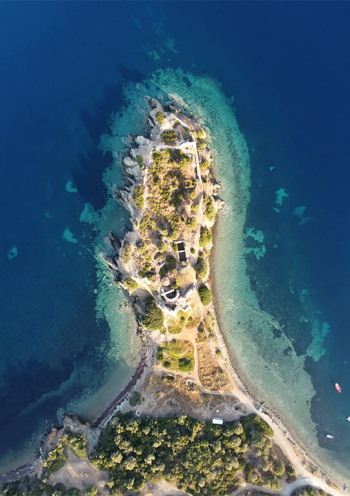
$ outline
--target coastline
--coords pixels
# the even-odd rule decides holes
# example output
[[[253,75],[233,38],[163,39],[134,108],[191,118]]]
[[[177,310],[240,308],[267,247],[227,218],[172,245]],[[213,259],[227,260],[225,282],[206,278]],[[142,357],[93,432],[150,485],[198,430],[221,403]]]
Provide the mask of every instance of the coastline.
[[[227,365],[228,370],[237,387],[232,393],[253,412],[262,417],[272,428],[274,432],[274,438],[276,442],[295,467],[301,476],[309,479],[309,483],[326,491],[330,494],[338,495],[343,493],[342,487],[343,483],[334,478],[329,476],[320,464],[311,457],[297,440],[296,436],[285,420],[280,417],[267,406],[257,400],[241,377],[237,365],[229,352],[229,348],[224,334],[221,329],[223,325],[218,307],[218,296],[214,281],[212,285],[213,303],[216,319],[215,334],[220,345],[222,353]],[[217,242],[214,242],[212,252],[210,257],[211,277],[215,282],[215,256],[219,247]],[[220,230],[220,222],[221,220],[219,215],[214,226],[213,238],[217,240]],[[316,472],[317,476],[312,475]]]

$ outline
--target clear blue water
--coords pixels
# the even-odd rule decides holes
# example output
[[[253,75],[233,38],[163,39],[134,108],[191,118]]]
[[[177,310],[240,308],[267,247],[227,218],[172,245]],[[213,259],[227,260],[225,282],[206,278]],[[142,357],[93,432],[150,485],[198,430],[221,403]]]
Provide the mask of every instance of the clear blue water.
[[[247,224],[265,232],[266,255],[257,262],[252,254],[247,257],[251,279],[262,309],[274,314],[284,323],[284,331],[293,341],[302,354],[311,342],[310,326],[299,322],[303,309],[297,296],[302,289],[308,289],[309,318],[328,323],[331,330],[323,343],[325,354],[317,361],[307,360],[306,367],[317,393],[312,402],[312,414],[318,429],[320,445],[325,445],[325,433],[331,431],[336,440],[328,446],[334,457],[347,458],[350,444],[350,425],[344,420],[350,412],[349,263],[349,158],[350,104],[349,31],[350,5],[342,2],[297,3],[208,3],[136,3],[51,3],[0,4],[1,115],[0,250],[1,259],[0,338],[1,404],[0,423],[0,457],[18,449],[23,442],[54,421],[71,400],[104,383],[108,367],[94,351],[109,338],[108,324],[95,320],[96,277],[93,253],[94,236],[89,226],[78,221],[86,201],[99,210],[106,199],[101,174],[110,161],[97,150],[98,138],[105,128],[109,113],[121,106],[121,84],[127,80],[139,80],[155,69],[169,66],[207,73],[221,81],[226,96],[234,95],[236,115],[250,148],[252,171],[252,197]],[[283,186],[288,194],[278,214],[274,210],[275,192]],[[292,211],[298,206],[306,206],[305,215],[313,218],[302,226]],[[68,226],[78,243],[68,243],[61,235]],[[64,187],[70,179],[79,193],[68,193]],[[9,261],[8,250],[16,245],[19,255]],[[342,395],[336,395],[333,384],[336,379],[343,387]],[[98,361],[102,376],[88,375]],[[181,7],[188,15],[175,15]]]

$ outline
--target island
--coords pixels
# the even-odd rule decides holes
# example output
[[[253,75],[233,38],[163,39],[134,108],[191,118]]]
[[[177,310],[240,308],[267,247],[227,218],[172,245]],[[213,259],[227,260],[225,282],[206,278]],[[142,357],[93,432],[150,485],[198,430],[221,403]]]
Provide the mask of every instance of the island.
[[[130,215],[130,225],[121,239],[113,231],[106,233],[105,245],[100,254],[117,284],[124,290],[135,317],[137,330],[143,345],[141,362],[129,384],[92,425],[82,423],[76,416],[65,414],[62,429],[53,428],[43,441],[37,463],[9,474],[0,481],[0,494],[55,495],[186,494],[194,495],[265,494],[278,493],[314,496],[339,493],[339,489],[330,484],[263,406],[250,397],[232,368],[215,312],[210,258],[215,236],[215,219],[225,204],[219,195],[221,185],[216,179],[208,132],[197,116],[188,112],[169,96],[167,104],[148,97],[149,114],[143,135],[129,135],[129,148],[122,160],[124,175],[124,188],[115,188],[114,196]]]

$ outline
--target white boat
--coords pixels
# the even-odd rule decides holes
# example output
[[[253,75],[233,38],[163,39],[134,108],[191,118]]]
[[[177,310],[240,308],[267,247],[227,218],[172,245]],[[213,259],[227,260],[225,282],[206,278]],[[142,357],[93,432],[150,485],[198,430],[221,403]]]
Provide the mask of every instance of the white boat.
[[[328,434],[325,436],[330,439],[333,439],[334,437],[332,435]]]
[[[350,423],[350,416],[348,416],[347,418],[347,422],[348,420]]]

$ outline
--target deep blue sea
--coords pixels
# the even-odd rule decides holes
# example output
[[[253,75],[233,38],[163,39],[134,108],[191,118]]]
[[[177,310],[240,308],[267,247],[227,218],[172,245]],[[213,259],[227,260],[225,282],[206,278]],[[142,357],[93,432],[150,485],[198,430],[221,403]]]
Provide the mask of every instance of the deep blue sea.
[[[310,406],[321,444],[343,460],[350,455],[350,426],[345,417],[350,414],[350,145],[350,30],[350,3],[346,2],[78,2],[42,2],[0,3],[0,168],[0,271],[0,459],[31,443],[34,451],[38,434],[55,422],[71,402],[104,385],[109,370],[100,351],[109,338],[108,323],[96,318],[96,273],[93,252],[94,234],[90,226],[78,220],[87,201],[97,210],[104,206],[106,193],[101,175],[111,159],[98,150],[99,136],[105,131],[110,113],[122,105],[121,87],[127,81],[140,81],[157,68],[173,67],[211,75],[220,82],[227,97],[233,96],[236,117],[249,145],[252,170],[252,189],[247,224],[265,232],[266,255],[260,260],[248,254],[249,273],[262,310],[274,314],[301,355],[312,342],[306,324],[317,319],[330,327],[322,343],[322,352],[316,361],[308,358],[304,364],[317,392]],[[300,294],[304,290],[305,321],[300,320]],[[276,192],[282,188],[287,195],[280,206],[276,202]],[[332,432],[335,441],[326,445],[325,433]],[[76,242],[62,238],[67,227]],[[334,390],[335,380],[344,388],[340,396]],[[1,465],[4,469],[17,462],[15,457]],[[69,192],[68,180],[75,192]]]

